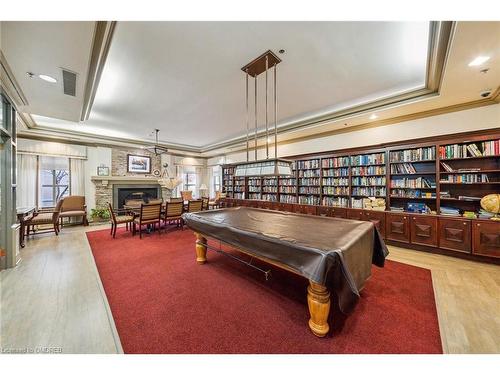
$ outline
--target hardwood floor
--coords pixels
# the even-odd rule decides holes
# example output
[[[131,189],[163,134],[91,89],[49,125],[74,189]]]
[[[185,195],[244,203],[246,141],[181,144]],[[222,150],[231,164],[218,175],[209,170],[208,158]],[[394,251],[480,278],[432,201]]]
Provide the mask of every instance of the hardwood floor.
[[[59,236],[41,235],[28,241],[26,248],[22,252],[22,262],[17,268],[0,272],[0,346],[3,350],[31,348],[59,348],[64,353],[121,353],[122,349],[85,234],[86,230],[104,229],[102,226],[64,228]],[[490,265],[390,246],[389,259],[430,269],[432,274],[444,353],[500,353],[500,266]]]
[[[85,234],[85,227],[70,227],[63,229],[59,236],[51,234],[38,235],[28,241],[26,247],[22,251],[22,262],[15,268],[0,272],[1,307],[0,346],[3,350],[23,350],[28,349],[36,351],[45,348],[64,353],[121,353],[122,349],[109,308]],[[90,230],[103,229],[94,227],[86,227]]]

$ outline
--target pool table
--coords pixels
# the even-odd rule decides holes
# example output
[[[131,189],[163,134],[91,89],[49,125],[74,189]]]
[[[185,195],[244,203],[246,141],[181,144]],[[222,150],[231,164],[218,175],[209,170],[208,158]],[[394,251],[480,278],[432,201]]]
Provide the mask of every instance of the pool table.
[[[329,332],[328,320],[331,295],[335,296],[341,310],[346,313],[352,310],[360,297],[360,291],[371,274],[372,264],[382,267],[388,252],[383,240],[373,223],[361,221],[242,207],[227,208],[183,214],[184,222],[196,233],[196,259],[199,264],[204,264],[207,259],[207,236],[218,240],[252,257],[302,276],[309,280],[307,298],[310,316],[309,327],[316,336],[323,337]]]

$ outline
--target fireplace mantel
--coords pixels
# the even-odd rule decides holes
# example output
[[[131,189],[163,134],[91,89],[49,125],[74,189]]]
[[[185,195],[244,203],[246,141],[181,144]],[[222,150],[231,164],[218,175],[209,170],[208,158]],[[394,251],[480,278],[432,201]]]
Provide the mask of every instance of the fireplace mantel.
[[[159,185],[158,178],[141,176],[91,176],[91,180],[95,186],[95,206],[98,208],[104,208],[108,207],[108,203],[112,203],[116,208],[117,206],[116,188],[132,187],[133,185],[147,187],[154,187],[158,189],[158,196],[162,198],[164,201],[168,199],[172,196],[172,191]]]
[[[99,182],[103,185],[118,183],[133,183],[148,184],[146,183],[153,184],[158,184],[158,178],[153,177],[131,176],[91,176],[91,180],[95,183]]]

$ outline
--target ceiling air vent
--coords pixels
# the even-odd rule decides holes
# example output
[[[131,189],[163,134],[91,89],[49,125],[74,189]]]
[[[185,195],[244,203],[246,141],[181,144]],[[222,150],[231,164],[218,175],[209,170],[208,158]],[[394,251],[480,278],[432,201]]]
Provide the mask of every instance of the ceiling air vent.
[[[70,71],[63,69],[62,68],[63,78],[63,82],[64,94],[72,96],[76,96],[76,79],[77,75],[74,73]]]

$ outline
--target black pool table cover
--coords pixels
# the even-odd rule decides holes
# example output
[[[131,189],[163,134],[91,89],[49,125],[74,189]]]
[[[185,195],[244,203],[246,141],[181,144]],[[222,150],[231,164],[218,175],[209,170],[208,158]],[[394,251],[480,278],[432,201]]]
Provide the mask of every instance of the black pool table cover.
[[[353,308],[360,296],[360,291],[371,274],[371,264],[383,267],[388,250],[379,232],[371,222],[326,217],[243,207],[234,207],[222,209],[202,211],[194,213],[186,213],[182,216],[188,227],[201,234],[224,242],[257,257],[264,258],[286,266],[311,281],[327,286],[336,297],[341,311],[347,313]]]

